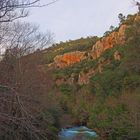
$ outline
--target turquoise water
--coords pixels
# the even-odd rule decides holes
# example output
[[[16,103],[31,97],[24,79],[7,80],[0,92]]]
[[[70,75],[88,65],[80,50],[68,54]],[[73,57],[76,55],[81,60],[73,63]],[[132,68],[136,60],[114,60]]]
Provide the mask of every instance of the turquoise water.
[[[79,126],[81,127],[74,127],[67,129],[62,129],[60,133],[59,134],[59,140],[94,140],[98,137],[97,136],[96,132],[95,132],[88,128],[84,126]]]

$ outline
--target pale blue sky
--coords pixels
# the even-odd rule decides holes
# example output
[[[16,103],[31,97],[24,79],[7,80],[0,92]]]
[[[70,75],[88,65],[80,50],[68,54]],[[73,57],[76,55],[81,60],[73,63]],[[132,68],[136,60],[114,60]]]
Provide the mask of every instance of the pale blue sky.
[[[110,25],[117,26],[118,24],[118,15],[119,13],[123,13],[125,15],[132,13],[131,14],[135,13],[138,9],[132,4],[133,0],[60,0],[54,4],[47,7],[32,9],[30,15],[26,20],[30,22],[36,23],[39,24],[42,31],[49,30],[55,34],[55,38],[56,42],[69,40],[70,39],[76,39],[81,37],[92,36],[96,35],[99,36],[103,35],[103,33],[109,29]],[[45,2],[49,0],[47,0],[42,0],[42,2]]]

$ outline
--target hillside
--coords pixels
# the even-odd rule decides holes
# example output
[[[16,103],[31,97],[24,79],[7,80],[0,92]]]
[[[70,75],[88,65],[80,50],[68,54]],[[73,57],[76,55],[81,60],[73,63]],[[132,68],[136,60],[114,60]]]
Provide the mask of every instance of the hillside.
[[[13,89],[22,94],[22,97],[26,96],[33,100],[33,103],[28,101],[27,107],[30,108],[30,112],[36,118],[39,125],[33,120],[34,123],[37,128],[43,128],[42,134],[50,140],[56,140],[58,139],[57,135],[60,129],[63,128],[78,125],[84,125],[96,131],[100,137],[101,140],[139,140],[140,138],[140,17],[139,13],[134,15],[128,15],[126,19],[120,24],[120,26],[111,31],[106,35],[100,38],[95,36],[93,37],[82,38],[77,40],[71,40],[52,45],[51,47],[44,50],[39,50],[31,54],[22,57],[15,63],[15,57],[5,55],[4,59],[0,63],[0,70],[1,84],[9,85],[14,87]],[[19,135],[20,133],[13,124],[13,130],[16,130]],[[10,138],[12,131],[10,134],[8,130],[5,132]],[[27,117],[32,120],[32,115]],[[35,132],[40,134],[40,132],[36,130]],[[14,101],[19,98],[13,98]],[[22,107],[17,109],[21,110]],[[13,109],[16,109],[15,105]],[[25,116],[27,115],[25,111]],[[1,86],[0,91],[1,93]]]
[[[96,37],[67,42],[54,45],[54,47],[44,53],[46,59],[47,55],[49,56],[53,56],[52,60],[45,64],[45,69],[51,71],[52,77],[54,84],[52,92],[56,93],[55,95],[59,94],[59,99],[60,105],[63,109],[66,114],[70,114],[74,118],[74,122],[80,124],[85,124],[97,131],[101,135],[108,138],[113,140],[116,139],[132,138],[139,139],[140,125],[139,115],[140,109],[140,64],[140,17],[137,13],[136,15],[129,15],[125,21],[118,28],[113,31],[108,35],[101,38]],[[89,45],[85,45],[85,41],[87,41]]]

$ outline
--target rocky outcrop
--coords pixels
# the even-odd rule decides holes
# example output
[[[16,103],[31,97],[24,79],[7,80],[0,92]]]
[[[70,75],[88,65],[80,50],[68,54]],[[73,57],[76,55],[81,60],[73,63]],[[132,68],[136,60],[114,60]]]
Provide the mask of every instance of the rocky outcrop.
[[[92,68],[85,72],[81,72],[79,75],[78,80],[78,84],[80,85],[84,85],[89,84],[90,80],[91,77],[98,73],[102,73],[104,65],[110,64],[110,60],[105,60],[104,58],[100,58],[98,61],[98,65],[97,63],[96,67]]]
[[[86,58],[86,52],[75,51],[75,52],[66,53],[63,55],[59,55],[54,58],[54,63],[50,65],[54,65],[58,68],[63,68],[69,66],[70,66],[83,60]]]
[[[76,84],[78,81],[78,79],[76,74],[72,73],[68,78],[67,76],[55,79],[55,82],[57,86],[59,86],[63,84],[71,84],[69,85]]]
[[[114,59],[118,61],[120,61],[122,56],[120,52],[119,51],[115,51],[114,55]]]
[[[79,75],[78,80],[78,84],[81,85],[85,85],[89,83],[90,81],[91,75],[92,77],[95,73],[95,70],[94,69],[90,69],[89,71],[85,73],[86,72],[81,72]]]
[[[59,68],[63,68],[74,65],[76,63],[78,63],[83,60],[89,58],[96,59],[99,58],[98,63],[96,67],[92,68],[85,72],[85,71],[80,72],[79,75],[75,76],[73,73],[70,77],[61,77],[61,78],[56,80],[56,85],[58,85],[58,86],[64,83],[73,84],[77,83],[80,85],[88,84],[90,80],[91,77],[97,73],[102,73],[103,71],[104,65],[106,65],[110,63],[110,60],[107,60],[101,57],[100,59],[99,57],[103,54],[102,53],[109,49],[113,48],[115,45],[124,44],[125,42],[125,33],[127,26],[128,25],[122,25],[119,29],[118,31],[115,31],[109,34],[108,36],[104,37],[98,41],[97,41],[95,45],[93,45],[92,50],[87,52],[82,52],[78,51],[62,54],[64,55],[58,55],[54,58],[54,62],[48,65],[48,67]],[[117,50],[114,54],[114,59],[120,61],[121,57],[122,57],[120,53]]]
[[[87,58],[87,57],[95,59],[101,56],[101,55],[104,51],[113,47],[114,47],[114,45],[120,44],[124,44],[125,42],[125,31],[127,27],[127,25],[122,25],[119,29],[118,31],[115,31],[111,33],[111,34],[106,37],[103,37],[101,40],[97,41],[95,45],[93,45],[92,50],[89,52],[82,52],[78,51],[62,54],[64,55],[58,55],[54,58],[54,62],[48,65],[48,67],[58,68],[62,68],[73,65],[73,64],[78,63],[83,60]],[[61,51],[61,48],[60,49]]]
[[[93,45],[91,53],[88,55],[92,56],[93,59],[95,59],[101,56],[101,55],[104,51],[113,47],[114,47],[114,45],[120,44],[124,44],[125,40],[125,33],[127,26],[128,25],[122,25],[119,29],[119,31],[113,32],[109,35],[107,37],[103,37],[101,40],[97,41],[98,42],[94,45]]]

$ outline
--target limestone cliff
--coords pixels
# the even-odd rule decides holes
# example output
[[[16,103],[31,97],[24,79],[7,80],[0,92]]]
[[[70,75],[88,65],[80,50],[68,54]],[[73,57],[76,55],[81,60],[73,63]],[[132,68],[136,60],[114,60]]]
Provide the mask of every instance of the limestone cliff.
[[[100,57],[107,49],[111,49],[112,48],[116,45],[120,45],[124,44],[126,40],[125,35],[126,27],[127,29],[128,25],[122,25],[118,30],[111,33],[107,36],[102,38],[94,44],[91,50],[89,51],[82,52],[78,51],[75,51],[63,54],[64,55],[58,55],[54,58],[54,62],[48,65],[48,67],[59,68],[61,69],[66,67],[74,65],[76,63],[78,63],[85,59],[96,59]],[[94,75],[99,72],[100,73],[102,73],[104,65],[106,65],[110,63],[110,60],[105,60],[100,58],[98,61],[98,63],[96,66],[96,68],[94,67],[85,72],[83,72],[81,71],[78,75],[77,79],[75,81],[75,76],[71,75],[69,78],[63,77],[60,78],[56,80],[56,85],[60,85],[64,83],[73,84],[77,81],[76,83],[77,83],[80,85],[88,84],[89,83],[89,79]],[[122,57],[120,53],[121,52],[116,51],[114,54],[114,60],[119,61],[120,61],[121,57]]]
[[[111,49],[115,45],[120,44],[124,44],[125,42],[125,33],[127,26],[128,25],[123,25],[118,29],[120,30],[116,31],[113,32],[109,35],[96,42],[94,46],[93,44],[92,50],[89,52],[85,52],[87,51],[83,52],[77,51],[66,53],[62,55],[58,55],[54,58],[54,62],[48,65],[49,67],[62,68],[70,66],[76,63],[78,63],[83,60],[87,58],[88,57],[95,59],[101,56],[102,53],[108,49]]]
[[[123,44],[125,41],[125,31],[127,27],[126,25],[122,25],[119,29],[118,33],[117,31],[113,32],[109,35],[107,37],[103,37],[101,40],[97,41],[97,42],[94,46],[93,44],[92,51],[88,54],[91,55],[93,59],[95,59],[99,57],[100,57],[101,54],[106,50],[111,48],[115,45],[119,44]]]
[[[59,68],[63,68],[74,64],[80,62],[80,61],[85,59],[86,57],[86,52],[75,51],[75,52],[66,53],[63,55],[59,55],[54,58],[54,60],[53,64],[49,65],[50,66],[54,65],[55,67]]]

